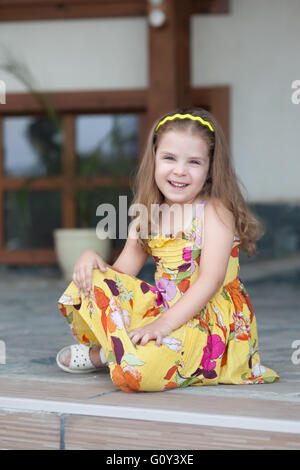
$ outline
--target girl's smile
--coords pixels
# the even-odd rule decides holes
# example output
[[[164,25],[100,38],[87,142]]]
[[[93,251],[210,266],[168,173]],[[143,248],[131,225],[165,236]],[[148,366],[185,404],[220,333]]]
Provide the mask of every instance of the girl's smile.
[[[179,190],[181,190],[188,186],[188,184],[184,183],[175,182],[173,181],[169,181],[170,185],[176,189]]]
[[[209,168],[209,164],[208,147],[205,141],[201,137],[190,134],[184,131],[168,131],[162,135],[157,148],[155,160],[155,180],[158,187],[165,198],[165,202],[170,205],[174,203],[184,204],[188,203],[192,203],[201,191],[206,180]]]

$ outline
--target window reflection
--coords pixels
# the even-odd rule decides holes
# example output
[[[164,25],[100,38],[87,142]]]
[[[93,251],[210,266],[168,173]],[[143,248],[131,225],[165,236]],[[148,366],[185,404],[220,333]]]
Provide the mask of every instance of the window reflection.
[[[138,129],[138,116],[130,114],[122,115],[90,115],[78,116],[76,120],[76,134],[77,170],[78,174],[93,175],[91,174],[114,175],[128,175],[134,170],[137,161]]]
[[[61,159],[63,138],[60,120],[52,120],[48,118],[38,117],[29,117],[7,117],[3,119],[3,140],[4,162],[4,172],[5,176],[27,177],[47,176],[56,175],[61,173]]]
[[[61,192],[57,191],[7,191],[5,194],[5,249],[10,250],[28,248],[53,248],[53,229],[61,226],[61,214],[62,198]]]

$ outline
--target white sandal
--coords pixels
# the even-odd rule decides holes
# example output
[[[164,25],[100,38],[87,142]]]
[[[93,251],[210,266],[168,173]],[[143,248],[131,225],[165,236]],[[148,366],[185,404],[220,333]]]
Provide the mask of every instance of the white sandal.
[[[58,352],[56,359],[57,364],[60,368],[66,372],[73,373],[89,373],[98,371],[104,368],[102,367],[97,367],[91,362],[89,354],[89,350],[90,348],[82,344],[76,344],[69,346],[65,347]],[[69,366],[65,366],[61,361],[61,354],[69,350],[71,354],[70,362]],[[106,357],[102,347],[100,350],[100,358],[103,365],[106,365],[107,363]]]

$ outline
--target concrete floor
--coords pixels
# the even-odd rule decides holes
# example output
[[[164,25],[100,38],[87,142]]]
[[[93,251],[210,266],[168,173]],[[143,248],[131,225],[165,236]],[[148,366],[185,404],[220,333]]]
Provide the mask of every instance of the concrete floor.
[[[62,279],[58,270],[48,268],[30,269],[13,269],[3,268],[0,272],[0,340],[6,343],[6,364],[0,364],[0,412],[5,413],[5,406],[1,404],[1,399],[22,397],[28,399],[36,397],[33,391],[35,385],[39,389],[38,402],[45,399],[57,399],[54,390],[59,387],[60,398],[77,386],[82,386],[86,396],[97,396],[97,390],[101,396],[113,393],[118,396],[119,404],[128,403],[128,395],[117,390],[111,381],[107,369],[96,374],[76,375],[64,373],[56,365],[55,358],[58,350],[74,341],[67,324],[57,308],[56,301],[68,284]],[[300,362],[300,327],[300,288],[299,270],[294,267],[280,274],[278,267],[273,271],[269,266],[267,278],[263,277],[260,269],[255,279],[255,267],[252,263],[250,270],[242,266],[240,275],[250,296],[257,320],[261,363],[273,369],[281,376],[278,383],[243,386],[189,387],[181,390],[171,390],[167,392],[170,403],[178,397],[188,396],[192,399],[206,400],[219,399],[221,404],[226,399],[244,399],[257,400],[262,404],[273,404],[274,418],[278,410],[278,401],[283,406],[295,406],[300,410]],[[138,275],[149,282],[153,282],[151,265]],[[156,404],[157,394],[147,393],[147,403],[151,408],[151,399]],[[300,411],[294,418],[300,425]],[[300,430],[296,440],[300,449]],[[295,346],[295,341],[299,342],[297,356]],[[233,403],[231,401],[232,413],[236,413]],[[298,361],[292,360],[293,353]],[[157,395],[166,396],[165,392]]]
[[[28,270],[24,269],[9,269],[0,271],[0,340],[4,341],[6,346],[6,365],[0,365],[0,377],[20,377],[43,380],[74,382],[98,381],[93,374],[77,377],[64,373],[57,368],[55,358],[57,351],[64,346],[75,342],[65,320],[57,309],[56,302],[68,283],[62,279],[58,270],[46,268]],[[297,276],[298,272],[292,272],[273,280],[265,279],[253,280],[254,266],[249,273],[252,279],[247,280],[247,266],[239,272],[250,296],[257,320],[261,361],[279,373],[282,383],[298,383],[300,392],[300,364],[293,364],[291,355],[297,351],[292,346],[293,342],[300,340],[300,281]],[[151,267],[140,273],[139,277],[153,283]],[[274,388],[278,389],[278,384],[274,384]]]

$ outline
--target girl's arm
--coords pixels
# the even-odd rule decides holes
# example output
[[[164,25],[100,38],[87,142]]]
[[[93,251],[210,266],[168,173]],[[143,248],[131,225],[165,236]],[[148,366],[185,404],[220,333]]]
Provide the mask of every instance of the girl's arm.
[[[212,204],[209,200],[205,206],[204,239],[204,245],[201,251],[201,256],[199,270],[199,275],[196,280],[176,303],[165,312],[160,318],[162,321],[166,321],[174,330],[178,328],[202,310],[208,302],[222,286],[224,281],[232,248],[235,230],[235,224],[233,214],[225,208],[223,204],[217,201],[216,203],[220,216],[224,223],[220,220]]]
[[[143,249],[137,242],[136,238],[134,237],[137,220],[131,223],[128,233],[128,237],[126,241],[125,245],[121,253],[117,259],[112,266],[114,268],[122,272],[136,277],[144,265],[149,255]]]
[[[83,290],[84,294],[88,295],[91,289],[92,283],[93,269],[99,269],[105,273],[107,264],[99,254],[94,250],[88,250],[81,255],[74,268],[74,272],[72,278],[74,282],[80,290]],[[117,269],[122,272],[136,276],[146,261],[148,254],[137,244],[137,240],[133,239],[134,227],[131,226],[129,230],[128,238],[122,251],[118,258],[115,262],[112,267]]]

